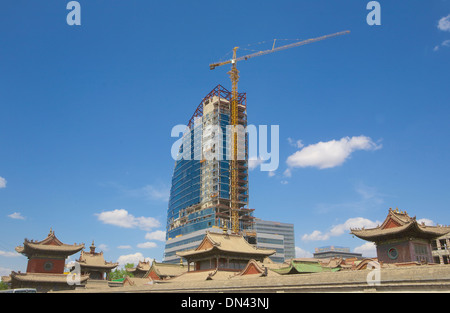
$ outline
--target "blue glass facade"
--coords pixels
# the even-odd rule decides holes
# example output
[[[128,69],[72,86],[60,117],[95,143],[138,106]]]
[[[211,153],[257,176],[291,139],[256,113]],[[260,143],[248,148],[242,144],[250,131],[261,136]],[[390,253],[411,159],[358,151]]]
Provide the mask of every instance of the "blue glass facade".
[[[230,216],[230,164],[228,156],[230,141],[226,135],[230,119],[229,106],[231,93],[219,85],[205,98],[196,110],[195,119],[190,122],[190,129],[183,137],[183,143],[179,151],[179,159],[175,163],[168,208],[166,231],[166,246],[164,258],[164,262],[180,262],[176,255],[176,249],[170,239],[178,238],[177,245],[183,246],[187,243],[179,238],[196,232],[214,227],[220,227],[226,224],[229,228]],[[239,194],[240,206],[245,209],[248,204],[248,170],[247,159],[241,161],[239,173],[240,185]],[[241,229],[251,229],[252,210],[243,210],[241,222]],[[245,100],[245,94],[240,94],[241,115],[244,128],[246,125]],[[247,137],[244,136],[244,154],[247,155]]]

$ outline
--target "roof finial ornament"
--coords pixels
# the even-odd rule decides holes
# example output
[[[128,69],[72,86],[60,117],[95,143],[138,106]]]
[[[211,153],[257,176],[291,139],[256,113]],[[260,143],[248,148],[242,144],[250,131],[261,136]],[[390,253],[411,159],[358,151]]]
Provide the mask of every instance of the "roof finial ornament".
[[[91,254],[95,254],[95,250],[96,248],[94,244],[94,240],[93,240],[91,245],[90,248],[90,252]]]

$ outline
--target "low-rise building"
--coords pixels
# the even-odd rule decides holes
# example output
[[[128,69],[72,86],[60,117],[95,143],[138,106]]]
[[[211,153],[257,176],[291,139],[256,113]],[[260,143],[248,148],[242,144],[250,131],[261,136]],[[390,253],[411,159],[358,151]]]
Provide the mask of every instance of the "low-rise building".
[[[331,258],[344,258],[342,259],[353,258],[362,259],[362,254],[358,253],[354,253],[350,252],[350,248],[346,247],[332,246],[327,246],[323,247],[315,248],[314,258],[320,259]]]
[[[440,237],[433,241],[431,245],[432,247],[432,254],[434,262],[434,263],[441,264],[450,264],[450,234],[446,234],[446,235]]]

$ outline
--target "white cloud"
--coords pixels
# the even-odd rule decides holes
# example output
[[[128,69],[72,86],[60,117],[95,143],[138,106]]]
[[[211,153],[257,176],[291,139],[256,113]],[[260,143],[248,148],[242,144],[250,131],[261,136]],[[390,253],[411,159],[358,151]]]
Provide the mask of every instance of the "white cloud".
[[[24,220],[25,218],[26,217],[22,216],[20,212],[15,212],[7,216],[13,219],[17,219]]]
[[[362,245],[358,247],[354,248],[354,252],[356,253],[360,253],[364,256],[362,257],[375,257],[377,256],[376,247],[374,243],[372,242],[367,242]]]
[[[364,136],[356,136],[352,137],[345,137],[338,140],[333,140],[326,142],[321,142],[307,146],[287,158],[287,163],[290,168],[301,167],[301,168],[308,167],[315,167],[322,169],[332,168],[343,164],[350,156],[354,152],[358,150],[376,150],[381,148],[381,145],[377,145],[371,138]]]
[[[133,248],[129,245],[121,245],[116,248],[120,249],[129,249]]]
[[[142,187],[136,188],[130,188],[114,182],[111,182],[104,185],[115,187],[113,188],[117,189],[121,193],[128,197],[139,198],[144,198],[148,200],[168,201],[170,193],[170,188],[164,184],[154,185],[149,184]]]
[[[165,242],[166,234],[166,233],[167,232],[158,230],[153,232],[145,234],[145,239],[150,240],[156,240],[160,241]]]
[[[342,224],[337,225],[333,227],[330,231],[330,235],[333,236],[339,236],[345,233],[349,233],[351,228],[374,228],[381,224],[379,223],[381,222],[374,222],[368,219],[360,217],[355,217],[357,218],[351,218],[346,221]]]
[[[442,18],[438,21],[438,25],[437,26],[439,30],[444,31],[450,31],[450,14],[447,16]]]
[[[155,200],[167,201],[169,200],[170,190],[168,187],[162,186],[156,187],[152,185],[147,185],[140,189],[140,190],[144,196],[148,198],[148,199]]]
[[[269,171],[268,174],[269,177],[272,177],[276,175],[275,171]]]
[[[157,247],[157,244],[153,242],[144,242],[146,243],[141,243],[137,244],[137,247],[142,249],[146,249],[153,248]]]
[[[361,182],[356,185],[355,190],[361,197],[363,201],[372,200],[377,203],[379,204],[383,203],[382,194],[379,193],[375,187],[371,187],[364,184],[364,183]]]
[[[450,40],[444,40],[441,44],[434,47],[433,51],[437,51],[441,48],[439,47],[450,47]]]
[[[249,170],[252,170],[256,168],[265,162],[265,161],[259,158],[251,158],[248,160],[248,164]]]
[[[321,231],[315,230],[310,234],[305,234],[302,236],[302,240],[305,241],[322,241],[327,240],[330,238],[329,234],[323,234]]]
[[[292,170],[289,168],[288,168],[283,172],[283,176],[287,177],[291,177],[292,175]]]
[[[308,251],[305,250],[299,247],[295,247],[295,257],[298,258],[309,258],[313,257],[313,254]]]
[[[306,234],[302,236],[302,241],[324,241],[330,239],[331,237],[335,237],[350,233],[350,229],[355,228],[372,228],[376,227],[381,224],[378,221],[374,222],[368,219],[360,217],[352,218],[347,219],[344,223],[333,226],[328,232],[324,233],[318,230],[314,230],[311,234]]]
[[[98,249],[101,251],[107,251],[109,250],[107,245],[105,244],[100,244],[99,246],[98,244]]]
[[[436,223],[433,221],[429,219],[423,218],[422,219],[418,219],[417,222],[420,224],[424,223],[427,226],[436,226]]]
[[[359,215],[363,212],[380,209],[380,208],[385,206],[385,197],[391,197],[390,195],[379,192],[375,187],[367,186],[362,182],[358,182],[355,187],[355,191],[359,197],[358,198],[352,197],[351,200],[337,203],[330,203],[320,202],[316,204],[315,210],[323,214],[331,212],[346,211],[352,211]]]
[[[136,217],[130,214],[124,209],[117,209],[112,211],[107,211],[100,213],[96,214],[99,220],[105,224],[109,224],[125,228],[139,228],[143,230],[149,230],[152,228],[159,227],[160,223],[155,218],[151,217]]]
[[[287,139],[290,145],[296,148],[300,148],[304,147],[304,143],[303,145],[302,140],[295,140],[289,137],[288,139]]]
[[[8,268],[0,267],[0,279],[1,281],[1,277],[4,276],[9,276],[13,270]]]
[[[6,188],[6,186],[7,182],[5,178],[1,177],[0,178],[0,189],[2,188]]]
[[[0,249],[0,256],[7,257],[18,257],[22,255],[16,252],[12,252],[2,251]]]
[[[120,267],[124,267],[126,264],[131,263],[135,266],[140,262],[138,261],[151,261],[151,259],[149,258],[144,258],[143,254],[138,252],[138,253],[133,254],[125,255],[120,256],[117,261],[118,262]]]

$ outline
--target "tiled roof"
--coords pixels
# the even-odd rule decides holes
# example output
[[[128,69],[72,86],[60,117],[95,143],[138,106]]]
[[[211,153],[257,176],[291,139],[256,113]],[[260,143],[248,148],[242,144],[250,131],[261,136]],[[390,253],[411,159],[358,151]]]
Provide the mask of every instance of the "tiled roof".
[[[298,261],[300,260],[292,260],[288,266],[272,270],[282,275],[289,274],[314,273],[327,272],[332,272],[339,271],[339,268],[334,268],[326,267],[322,266],[320,262],[314,260],[308,261],[304,260]]]
[[[103,252],[95,253],[86,252],[82,250],[80,254],[80,258],[76,261],[82,266],[89,267],[103,268],[108,269],[112,269],[118,266],[119,264],[120,263],[106,262],[104,259]]]
[[[187,271],[187,267],[184,266],[179,264],[161,263],[157,262],[154,260],[146,276],[152,271],[154,271],[160,278],[171,277],[179,276],[180,275]]]
[[[236,275],[235,272],[216,270],[212,269],[207,271],[198,271],[186,272],[176,277],[166,280],[170,283],[183,282],[194,282],[212,280],[226,280]]]
[[[192,250],[177,252],[177,256],[186,257],[206,253],[216,249],[223,252],[227,252],[237,254],[257,255],[264,256],[269,256],[277,252],[273,250],[257,248],[249,244],[242,236],[233,234],[225,234],[221,233],[207,232],[202,242],[196,249]]]
[[[40,241],[31,241],[27,239],[24,240],[24,245],[16,247],[15,250],[19,253],[26,255],[37,253],[49,253],[62,254],[67,256],[74,254],[78,252],[84,248],[84,244],[78,244],[70,245],[62,243],[55,235],[54,231],[50,230],[50,232],[44,240]]]
[[[277,269],[286,266],[281,263],[274,263],[268,258],[267,258],[262,262],[254,260],[253,259],[249,261],[244,269],[236,275],[231,278],[235,279],[239,278],[246,279],[249,277],[266,276],[279,276],[280,274],[274,271],[273,270],[273,269]],[[249,274],[248,271],[250,267],[253,267],[259,272],[255,274]]]
[[[403,233],[404,234],[414,234],[422,236],[420,237],[431,239],[442,236],[450,232],[450,227],[446,226],[428,226],[423,223],[418,223],[415,217],[411,217],[405,212],[390,209],[388,215],[382,225],[375,228],[365,229],[351,229],[351,234],[365,240],[372,241],[384,240],[396,238]]]
[[[56,274],[34,273],[18,273],[13,271],[10,275],[11,280],[15,280],[23,282],[46,283],[67,283],[67,275],[63,274]],[[80,282],[82,283],[86,282],[90,275],[80,275]]]

